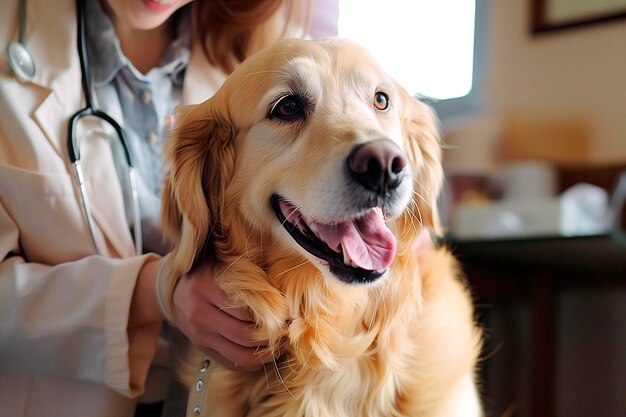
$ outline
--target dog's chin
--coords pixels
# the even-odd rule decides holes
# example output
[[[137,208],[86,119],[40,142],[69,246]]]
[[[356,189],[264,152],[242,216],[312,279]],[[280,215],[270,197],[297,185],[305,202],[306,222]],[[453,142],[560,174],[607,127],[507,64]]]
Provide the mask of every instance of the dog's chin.
[[[376,282],[386,275],[390,262],[388,254],[386,261],[381,261],[376,265],[368,265],[372,268],[362,267],[353,263],[342,249],[331,248],[327,242],[322,239],[319,231],[315,233],[297,209],[286,202],[284,198],[274,193],[270,200],[270,204],[279,222],[297,244],[305,251],[318,260],[321,268],[327,268],[333,277],[346,284],[368,284]],[[395,255],[395,239],[393,252]]]

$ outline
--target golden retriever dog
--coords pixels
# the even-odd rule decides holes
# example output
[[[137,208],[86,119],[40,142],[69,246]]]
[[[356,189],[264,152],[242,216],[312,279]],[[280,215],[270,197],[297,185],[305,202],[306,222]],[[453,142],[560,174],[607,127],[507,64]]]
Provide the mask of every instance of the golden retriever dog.
[[[423,240],[427,230],[438,229],[436,202],[442,180],[441,151],[437,123],[429,107],[411,97],[391,79],[364,49],[348,41],[334,39],[321,41],[286,40],[247,59],[228,79],[213,97],[201,104],[183,108],[166,152],[169,171],[164,191],[163,224],[175,247],[170,257],[170,296],[177,278],[189,271],[198,258],[211,256],[216,264],[216,280],[235,305],[247,305],[255,315],[257,338],[272,349],[283,343],[284,355],[260,372],[237,372],[212,363],[209,372],[206,415],[220,417],[312,417],[477,416],[481,414],[474,373],[481,346],[481,333],[475,323],[471,298],[456,261],[448,251]]]

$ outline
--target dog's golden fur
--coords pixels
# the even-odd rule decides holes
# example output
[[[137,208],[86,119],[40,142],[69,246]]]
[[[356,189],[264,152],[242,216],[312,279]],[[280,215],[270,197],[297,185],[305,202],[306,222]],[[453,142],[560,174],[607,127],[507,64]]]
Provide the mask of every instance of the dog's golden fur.
[[[176,243],[170,261],[171,292],[178,277],[189,271],[198,257],[213,256],[217,266],[217,283],[237,305],[248,305],[255,314],[259,340],[270,341],[270,348],[285,342],[286,354],[271,367],[256,373],[235,372],[212,364],[207,415],[225,417],[257,416],[272,417],[476,416],[480,414],[474,374],[482,336],[474,321],[471,300],[455,260],[447,250],[429,244],[419,249],[422,229],[439,227],[435,204],[443,176],[437,125],[429,107],[412,98],[386,75],[365,51],[351,43],[337,40],[317,41],[287,40],[250,58],[230,77],[216,95],[200,105],[184,108],[166,151],[170,168],[164,193],[164,227]],[[375,282],[366,285],[341,283],[325,265],[301,249],[283,228],[270,207],[270,197],[276,193],[288,196],[306,215],[322,220],[351,206],[341,188],[343,162],[353,145],[381,138],[392,140],[403,150],[409,164],[411,194],[388,213],[387,224],[397,238],[397,253],[387,273]],[[287,122],[270,117],[271,108],[280,97],[296,92],[311,101],[302,120]],[[392,105],[388,111],[377,112],[371,102],[376,91],[386,91]]]

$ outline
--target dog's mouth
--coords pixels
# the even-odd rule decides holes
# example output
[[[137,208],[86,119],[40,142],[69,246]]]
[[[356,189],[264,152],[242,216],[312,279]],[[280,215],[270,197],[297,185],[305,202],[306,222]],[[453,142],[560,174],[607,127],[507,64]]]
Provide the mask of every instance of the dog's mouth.
[[[383,212],[381,208],[371,208],[362,215],[347,220],[329,223],[323,223],[309,220],[293,205],[280,196],[275,194],[271,198],[271,205],[279,221],[296,242],[305,250],[328,265],[331,272],[340,280],[347,283],[370,283],[383,276],[394,259],[396,251],[396,239],[385,223]]]

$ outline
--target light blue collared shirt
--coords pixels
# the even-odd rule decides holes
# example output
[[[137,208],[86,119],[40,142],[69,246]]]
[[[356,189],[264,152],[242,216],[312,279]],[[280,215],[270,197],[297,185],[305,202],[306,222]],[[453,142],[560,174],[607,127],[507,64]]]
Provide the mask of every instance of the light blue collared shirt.
[[[159,66],[144,74],[137,70],[124,54],[112,22],[103,10],[99,0],[88,0],[86,13],[87,45],[92,88],[97,107],[112,116],[123,127],[130,154],[137,171],[139,202],[143,231],[144,252],[153,251],[162,254],[167,251],[159,225],[163,176],[163,148],[173,117],[175,107],[181,103],[183,79],[189,58],[190,27],[188,13],[184,10],[179,12],[175,39],[166,51]],[[129,193],[126,177],[126,164],[124,158],[116,157],[116,166],[119,179],[127,197]],[[112,143],[114,154],[120,155],[120,144]],[[127,218],[132,221],[127,201]]]

